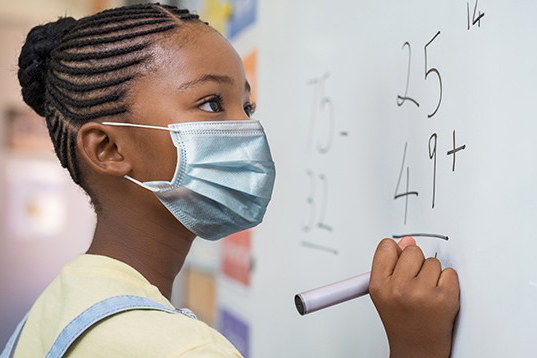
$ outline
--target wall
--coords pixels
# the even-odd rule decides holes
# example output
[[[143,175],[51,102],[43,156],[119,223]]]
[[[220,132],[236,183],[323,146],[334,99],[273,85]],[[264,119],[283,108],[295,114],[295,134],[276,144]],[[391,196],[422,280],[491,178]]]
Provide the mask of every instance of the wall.
[[[17,77],[17,58],[27,33],[34,25],[55,19],[59,15],[67,14],[76,17],[84,16],[94,4],[88,1],[32,0],[0,1],[0,47],[2,51],[0,58],[0,162],[0,287],[0,347],[4,345],[16,324],[39,294],[58,273],[63,264],[86,249],[91,239],[95,219],[85,194],[72,182],[65,171],[61,169],[50,144],[43,119],[33,114],[22,101]],[[13,130],[17,133],[17,143],[11,143]]]

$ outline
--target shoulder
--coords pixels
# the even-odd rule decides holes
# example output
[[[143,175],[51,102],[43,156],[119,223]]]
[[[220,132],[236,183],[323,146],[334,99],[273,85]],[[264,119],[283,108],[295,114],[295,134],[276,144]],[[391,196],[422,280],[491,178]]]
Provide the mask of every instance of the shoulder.
[[[104,320],[89,330],[77,343],[72,350],[73,356],[79,356],[74,353],[81,353],[80,356],[97,357],[145,357],[149,356],[190,357],[206,356],[225,357],[240,357],[240,355],[230,342],[219,333],[201,321],[186,316],[182,314],[172,314],[160,311],[144,310],[135,310],[118,314]]]
[[[178,355],[177,358],[198,358],[205,357],[228,358],[241,358],[242,356],[235,348],[229,349],[224,348],[220,345],[212,343],[208,343],[193,348]]]

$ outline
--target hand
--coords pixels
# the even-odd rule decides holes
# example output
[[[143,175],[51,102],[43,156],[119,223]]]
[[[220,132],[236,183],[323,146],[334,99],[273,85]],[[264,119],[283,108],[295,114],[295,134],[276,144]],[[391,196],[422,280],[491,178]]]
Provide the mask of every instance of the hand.
[[[440,261],[434,258],[425,259],[423,253],[412,238],[404,238],[398,244],[392,239],[383,239],[378,246],[373,260],[370,284],[369,288],[370,296],[381,318],[388,337],[391,358],[426,358],[449,357],[451,349],[453,326],[459,310],[459,284],[457,274],[454,269],[448,268],[442,271]]]

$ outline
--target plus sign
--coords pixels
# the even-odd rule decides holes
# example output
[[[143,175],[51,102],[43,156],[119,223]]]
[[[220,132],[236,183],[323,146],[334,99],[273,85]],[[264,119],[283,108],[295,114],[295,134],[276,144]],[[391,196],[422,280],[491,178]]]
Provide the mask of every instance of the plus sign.
[[[453,155],[453,160],[452,171],[455,171],[456,155],[456,153],[462,150],[466,149],[466,145],[461,145],[463,146],[456,147],[456,143],[455,130],[453,130],[453,149],[447,152],[447,155]]]

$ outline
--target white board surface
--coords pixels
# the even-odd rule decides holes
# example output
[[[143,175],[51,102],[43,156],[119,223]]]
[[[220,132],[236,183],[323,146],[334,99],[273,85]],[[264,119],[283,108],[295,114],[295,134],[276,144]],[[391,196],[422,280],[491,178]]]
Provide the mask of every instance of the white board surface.
[[[256,116],[265,125],[277,167],[277,184],[265,221],[254,233],[255,269],[248,311],[252,316],[252,357],[387,357],[388,349],[382,324],[368,296],[301,318],[293,305],[293,294],[370,270],[372,256],[380,238],[413,233],[445,235],[449,240],[427,237],[416,237],[427,256],[437,255],[444,264],[458,270],[461,286],[461,306],[452,357],[530,357],[537,351],[537,299],[536,238],[537,208],[537,40],[537,1],[453,1],[397,0],[379,1],[297,1],[269,0],[259,2],[259,108]],[[453,155],[447,153],[465,145]]]

